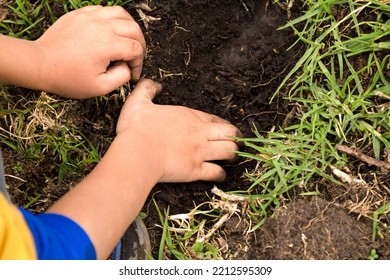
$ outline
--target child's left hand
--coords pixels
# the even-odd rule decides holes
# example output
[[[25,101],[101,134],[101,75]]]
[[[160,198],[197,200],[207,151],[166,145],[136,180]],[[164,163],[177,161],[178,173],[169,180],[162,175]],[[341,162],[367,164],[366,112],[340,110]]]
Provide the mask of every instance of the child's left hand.
[[[118,6],[111,7],[89,6],[67,13],[56,21],[35,43],[40,51],[42,59],[40,68],[44,79],[41,89],[66,97],[75,98],[87,98],[106,94],[132,79],[137,81],[141,75],[143,59],[146,51],[145,40],[140,27],[124,9]]]

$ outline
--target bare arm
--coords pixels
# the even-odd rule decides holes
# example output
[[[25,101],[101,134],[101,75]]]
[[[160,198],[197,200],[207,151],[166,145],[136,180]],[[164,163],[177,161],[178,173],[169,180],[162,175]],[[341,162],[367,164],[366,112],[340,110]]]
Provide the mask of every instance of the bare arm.
[[[42,58],[40,50],[33,41],[12,38],[4,35],[0,35],[0,84],[7,84],[18,85],[29,88],[36,89],[40,88],[42,84],[38,81],[44,80],[41,69],[41,64]]]

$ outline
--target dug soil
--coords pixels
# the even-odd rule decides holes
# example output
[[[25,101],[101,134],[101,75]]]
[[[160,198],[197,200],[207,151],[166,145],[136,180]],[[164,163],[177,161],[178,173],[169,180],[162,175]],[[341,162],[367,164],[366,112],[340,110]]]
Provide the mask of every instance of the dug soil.
[[[143,73],[145,77],[154,79],[162,83],[164,90],[154,101],[159,104],[182,105],[217,115],[228,120],[239,128],[246,137],[252,137],[254,126],[261,134],[282,127],[291,122],[290,113],[293,107],[281,94],[270,100],[278,85],[302,54],[302,47],[298,45],[288,50],[297,38],[290,29],[277,30],[288,21],[287,11],[280,6],[267,1],[237,0],[160,0],[148,2],[153,11],[143,10],[144,14],[157,20],[147,22],[142,20],[133,5],[127,9],[138,20],[143,29],[148,45],[148,50]],[[219,230],[224,239],[225,257],[232,259],[367,259],[374,247],[381,259],[390,259],[389,238],[372,240],[372,220],[359,212],[347,207],[348,203],[363,201],[367,193],[374,190],[361,188],[351,190],[348,186],[333,186],[319,183],[319,196],[296,196],[292,193],[283,203],[258,230],[248,234],[239,216],[234,216]],[[146,214],[145,223],[149,231],[153,249],[153,257],[157,257],[162,232],[160,219],[155,202],[160,210],[170,208],[170,214],[187,213],[202,202],[209,201],[212,196],[211,189],[216,185],[221,191],[246,190],[251,183],[243,174],[255,167],[256,162],[241,159],[234,165],[224,165],[228,179],[223,183],[198,182],[186,184],[158,184],[148,198],[142,211]],[[79,102],[85,111],[84,116],[89,122],[80,122],[80,130],[94,142],[107,147],[114,136],[115,121],[119,113],[121,102],[112,102],[97,108],[93,100]],[[62,189],[51,187],[44,188],[40,195],[47,198],[46,204],[50,204],[74,183],[68,177],[67,184]],[[23,178],[31,183],[29,189],[47,184],[47,178],[38,175],[37,164]],[[22,159],[3,146],[5,157],[11,163],[6,167],[8,173],[12,174],[11,166]],[[299,6],[295,5],[291,13],[292,17],[299,15]],[[18,192],[10,190],[16,200],[25,198]],[[101,123],[100,129],[93,128],[88,123]],[[27,188],[25,184],[18,183],[20,187]],[[45,174],[50,167],[44,166]],[[166,258],[174,258],[167,253]],[[385,184],[390,185],[388,177]]]
[[[253,137],[252,128],[256,127],[262,133],[285,125],[292,107],[280,96],[270,101],[278,85],[300,56],[301,50],[299,45],[287,51],[296,39],[291,30],[277,30],[288,21],[287,10],[265,1],[175,1],[159,1],[151,15],[161,19],[152,23],[145,33],[149,47],[148,57],[144,74],[161,81],[165,89],[157,99],[160,104],[178,104],[215,114],[227,119],[239,128],[246,137]],[[233,217],[224,227],[221,234],[227,244],[230,258],[243,259],[367,259],[372,248],[376,248],[382,258],[390,258],[390,251],[386,241],[376,245],[371,242],[372,228],[372,220],[360,216],[343,207],[343,203],[335,203],[342,196],[344,200],[354,200],[354,196],[367,190],[349,192],[346,188],[333,188],[324,186],[322,197],[295,199],[277,210],[273,217],[258,230],[251,234],[245,234],[245,228],[239,218]],[[198,182],[190,184],[168,184],[158,185],[151,196],[158,204],[160,209],[166,209],[169,205],[171,214],[186,213],[204,201],[209,200],[214,183]],[[250,184],[243,176],[243,172],[254,167],[252,162],[242,162],[232,166],[225,166],[228,176],[227,181],[216,186],[223,191],[246,190]],[[162,230],[155,227],[155,208],[149,198],[144,211],[150,215],[146,220],[153,243],[158,244]],[[300,11],[292,10],[292,16],[297,16]]]

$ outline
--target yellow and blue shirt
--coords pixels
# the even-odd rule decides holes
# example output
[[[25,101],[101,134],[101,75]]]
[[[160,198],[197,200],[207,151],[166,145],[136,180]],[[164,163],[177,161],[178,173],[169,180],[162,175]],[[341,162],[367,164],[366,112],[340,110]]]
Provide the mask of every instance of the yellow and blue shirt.
[[[45,213],[36,215],[24,209],[18,208],[7,201],[4,195],[0,192],[0,259],[54,259],[58,260],[81,259],[96,259],[96,255],[94,247],[88,236],[82,228],[76,223],[70,219],[62,215],[50,213]]]

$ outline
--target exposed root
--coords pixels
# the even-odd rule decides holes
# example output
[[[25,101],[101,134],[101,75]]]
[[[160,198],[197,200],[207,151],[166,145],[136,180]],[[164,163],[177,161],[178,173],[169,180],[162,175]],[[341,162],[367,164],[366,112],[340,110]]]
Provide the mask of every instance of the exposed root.
[[[362,184],[366,185],[366,183],[364,180],[356,178],[340,170],[335,167],[331,166],[331,167],[333,174],[337,176],[343,182],[347,183],[351,185],[356,185]]]
[[[159,21],[162,19],[158,17],[148,16],[150,15],[145,15],[144,11],[150,12],[154,10],[146,3],[141,3],[134,6],[140,18],[143,23],[146,30],[150,29],[149,28],[149,24],[150,22]]]
[[[283,9],[287,11],[288,20],[289,19],[291,19],[291,10],[293,6],[294,2],[294,0],[287,0],[284,2],[283,2],[279,0],[275,0],[275,3]]]
[[[160,68],[159,69],[159,74],[161,79],[164,79],[176,76],[184,76],[184,74],[182,73],[172,73],[166,70],[164,70]]]
[[[55,131],[65,127],[66,120],[66,116],[74,104],[73,100],[63,101],[58,100],[53,96],[49,95],[42,91],[40,95],[36,100],[27,101],[23,109],[16,109],[17,104],[9,104],[8,113],[4,115],[4,121],[6,129],[0,127],[0,130],[7,133],[7,138],[11,138],[20,142],[24,146],[29,146],[40,141],[47,131]]]

